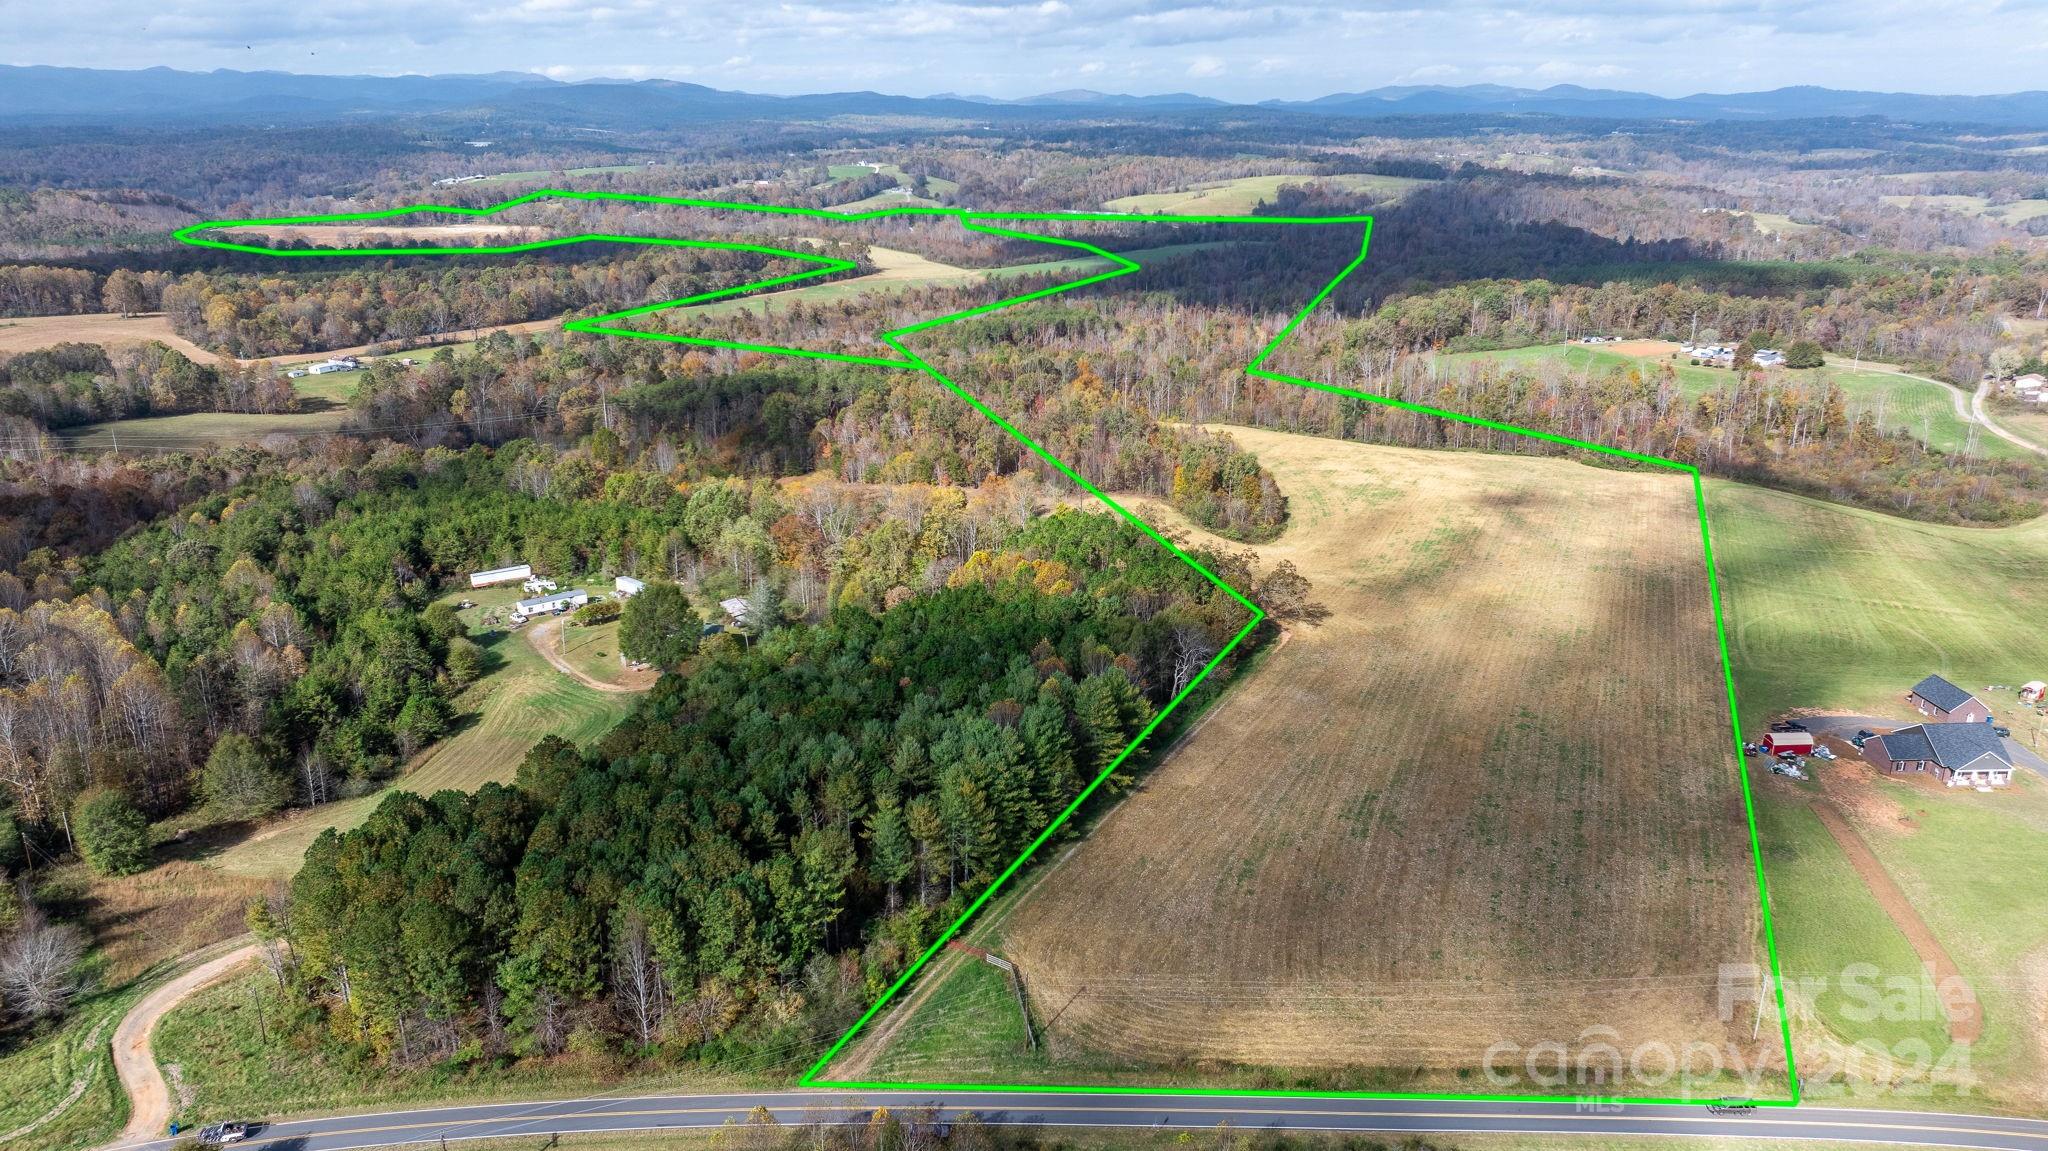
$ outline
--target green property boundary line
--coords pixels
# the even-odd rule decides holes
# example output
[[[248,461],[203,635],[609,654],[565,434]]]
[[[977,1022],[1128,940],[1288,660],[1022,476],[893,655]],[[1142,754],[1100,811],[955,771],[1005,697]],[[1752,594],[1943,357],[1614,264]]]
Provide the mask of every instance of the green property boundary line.
[[[542,189],[483,208],[435,205],[293,217],[201,222],[175,231],[174,238],[187,245],[281,258],[326,258],[516,254],[592,242],[743,251],[811,264],[814,268],[733,287],[565,322],[565,330],[922,372],[932,378],[1249,611],[1249,621],[802,1076],[797,1086],[862,1090],[1068,1092],[1503,1102],[1680,1104],[1711,1105],[1709,1099],[1170,1087],[839,1081],[819,1078],[828,1064],[1052,837],[1146,739],[1266,617],[1261,608],[901,342],[908,335],[1138,272],[1142,265],[1084,241],[1014,230],[1001,223],[1070,222],[1355,226],[1361,229],[1359,253],[1297,312],[1243,369],[1251,376],[1683,472],[1691,477],[1751,850],[1789,1088],[1788,1099],[1755,1101],[1758,1106],[1797,1107],[1800,1090],[1752,795],[1741,747],[1739,715],[1700,471],[1690,464],[1332,385],[1270,370],[1265,365],[1287,339],[1367,259],[1373,223],[1371,215],[1326,217],[1148,215],[1110,212],[1001,212],[909,205],[858,212],[593,191]],[[677,335],[612,326],[615,322],[856,269],[851,261],[754,244],[590,233],[500,246],[349,249],[280,249],[204,237],[200,233],[244,227],[345,223],[426,214],[486,217],[526,204],[551,199],[624,202],[843,221],[909,216],[951,217],[966,231],[1069,248],[1113,265],[1106,271],[879,333],[877,338],[898,355],[888,358]]]

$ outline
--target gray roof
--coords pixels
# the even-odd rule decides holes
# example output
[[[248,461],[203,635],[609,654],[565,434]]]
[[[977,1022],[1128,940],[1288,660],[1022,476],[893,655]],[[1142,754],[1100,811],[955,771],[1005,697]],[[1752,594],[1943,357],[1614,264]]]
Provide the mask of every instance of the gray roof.
[[[541,606],[570,601],[578,597],[586,597],[587,593],[582,589],[570,589],[545,596],[518,601],[515,607],[522,608]]]
[[[1913,693],[1933,704],[1944,711],[1952,711],[1973,698],[1972,694],[1937,675],[1930,675],[1914,686]]]
[[[2002,767],[2012,767],[2012,760],[2002,741],[1987,723],[1938,723],[1913,725],[1879,737],[1888,760],[1897,761],[1928,760],[1950,769],[1960,769],[1987,755],[1994,756]]]

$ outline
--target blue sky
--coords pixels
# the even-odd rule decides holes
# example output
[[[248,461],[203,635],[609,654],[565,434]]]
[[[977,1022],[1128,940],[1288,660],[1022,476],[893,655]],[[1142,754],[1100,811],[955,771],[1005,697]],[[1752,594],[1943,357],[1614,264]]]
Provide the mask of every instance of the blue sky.
[[[12,0],[0,60],[10,63],[118,67],[232,68],[351,73],[535,71],[562,79],[667,77],[750,91],[789,93],[866,88],[913,95],[950,91],[1012,97],[1072,87],[1143,93],[1186,90],[1233,100],[1306,97],[1391,84],[1581,84],[1677,95],[1806,84],[1893,91],[1985,93],[2048,87],[2048,0],[1363,0],[1351,3],[1226,3],[1179,0],[967,0],[184,0],[70,0],[52,4]]]

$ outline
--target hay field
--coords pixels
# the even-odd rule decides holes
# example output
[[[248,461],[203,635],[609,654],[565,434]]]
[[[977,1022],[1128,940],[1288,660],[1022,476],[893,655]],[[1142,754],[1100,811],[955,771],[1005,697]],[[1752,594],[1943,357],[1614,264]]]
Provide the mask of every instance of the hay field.
[[[156,313],[127,316],[111,313],[102,313],[0,319],[0,355],[37,350],[68,342],[107,345],[156,341],[173,347],[195,362],[206,364],[221,364],[224,358],[195,344],[172,331],[166,316]]]
[[[1299,627],[1221,700],[1196,732],[1097,828],[974,931],[972,941],[1013,959],[1025,976],[1045,1053],[1013,1059],[933,1051],[920,1034],[958,1022],[913,1008],[831,1069],[900,1078],[1027,1076],[1066,1082],[1215,1081],[1476,1090],[1490,1044],[1560,1042],[1575,1055],[1590,1034],[1616,1043],[1736,1043],[1745,1054],[1771,1048],[1773,1019],[1753,1046],[1746,1007],[1725,1024],[1715,1010],[1720,965],[1759,960],[1757,902],[1692,494],[1684,476],[1614,472],[1562,461],[1416,451],[1234,428],[1292,499],[1291,526],[1259,554],[1296,563],[1332,614],[1321,626]],[[1216,543],[1152,504],[1142,513],[1204,543]],[[943,989],[925,1001],[959,1010],[961,995]]]
[[[1179,190],[1122,197],[1105,202],[1103,208],[1114,211],[1162,214],[1249,214],[1259,203],[1272,201],[1283,184],[1319,183],[1345,191],[1370,193],[1392,201],[1435,181],[1415,178],[1359,174],[1322,176],[1290,175],[1249,177],[1198,183]]]

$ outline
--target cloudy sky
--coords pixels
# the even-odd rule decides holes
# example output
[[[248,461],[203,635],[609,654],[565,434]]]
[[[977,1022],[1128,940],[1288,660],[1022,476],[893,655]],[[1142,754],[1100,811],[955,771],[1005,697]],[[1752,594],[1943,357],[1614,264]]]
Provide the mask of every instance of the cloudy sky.
[[[1806,84],[1895,91],[1988,94],[2048,86],[2048,0],[1369,0],[1238,4],[1210,0],[494,0],[0,0],[0,62],[105,67],[232,68],[341,73],[532,71],[563,79],[669,77],[727,88],[786,93],[865,88],[917,96],[946,91],[1013,97],[1072,87],[1143,93],[1189,91],[1230,99],[1299,98],[1392,84],[1581,84],[1677,95]]]

